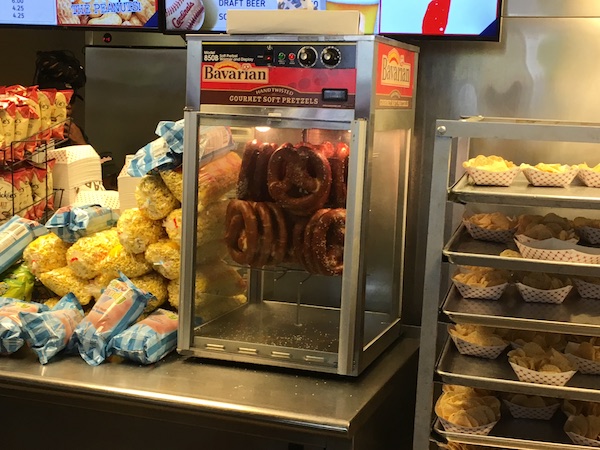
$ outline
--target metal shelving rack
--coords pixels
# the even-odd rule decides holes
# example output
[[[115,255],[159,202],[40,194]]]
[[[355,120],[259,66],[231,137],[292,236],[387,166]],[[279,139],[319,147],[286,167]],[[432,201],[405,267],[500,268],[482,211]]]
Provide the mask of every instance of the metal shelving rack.
[[[463,204],[495,205],[499,207],[569,208],[588,211],[600,209],[600,189],[589,188],[575,181],[569,188],[530,187],[521,173],[509,188],[475,186],[469,183],[460,163],[474,156],[471,152],[471,139],[535,141],[600,144],[600,124],[520,119],[486,118],[480,116],[456,120],[437,120],[433,159],[433,177],[429,206],[428,233],[426,250],[424,295],[413,450],[427,450],[432,444],[446,439],[464,443],[524,450],[551,449],[581,449],[588,448],[572,444],[562,430],[564,419],[557,414],[551,422],[517,421],[506,412],[488,437],[446,432],[432,414],[436,382],[458,384],[500,391],[600,402],[600,376],[576,374],[565,387],[547,386],[520,382],[510,367],[504,354],[495,360],[484,360],[459,354],[449,339],[440,332],[440,320],[507,328],[596,336],[600,336],[600,302],[572,296],[561,305],[532,304],[523,302],[515,289],[508,288],[499,302],[464,300],[455,288],[445,289],[450,282],[444,274],[446,263],[586,276],[600,276],[600,266],[595,265],[510,258],[498,256],[507,246],[473,240],[461,225],[453,233],[453,222],[457,222],[455,206]]]
[[[48,205],[53,197],[55,204],[60,205],[62,199],[63,191],[59,189],[49,189],[48,177],[44,178],[46,196],[34,200],[32,197],[31,202],[21,207],[15,205],[14,200],[16,197],[14,178],[15,171],[24,168],[28,164],[50,171],[48,152],[59,146],[64,144],[70,139],[66,133],[59,139],[51,137],[44,139],[39,139],[34,136],[18,141],[13,141],[10,145],[0,148],[0,172],[9,173],[12,186],[11,191],[9,194],[12,202],[8,217],[3,217],[0,213],[0,225],[7,221],[11,217],[16,214],[24,217],[26,210],[44,202],[43,215],[34,219],[44,223],[52,215],[53,209]],[[40,135],[60,127],[64,128],[72,120],[68,117],[66,120],[52,125],[49,129],[39,132]],[[27,146],[30,150],[23,150],[23,157],[17,157],[16,147],[20,145],[24,147]]]

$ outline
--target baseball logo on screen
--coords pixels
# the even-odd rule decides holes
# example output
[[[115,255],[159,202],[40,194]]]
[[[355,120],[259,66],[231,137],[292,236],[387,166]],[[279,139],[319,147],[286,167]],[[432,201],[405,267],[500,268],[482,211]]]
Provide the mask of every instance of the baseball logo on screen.
[[[166,0],[166,21],[167,29],[174,30],[199,30],[204,22],[205,10],[202,0]]]

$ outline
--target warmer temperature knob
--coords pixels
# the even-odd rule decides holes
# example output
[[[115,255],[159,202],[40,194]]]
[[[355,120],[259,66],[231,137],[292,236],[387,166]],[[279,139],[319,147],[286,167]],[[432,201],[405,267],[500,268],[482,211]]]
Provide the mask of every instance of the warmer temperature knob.
[[[298,52],[297,59],[300,65],[306,67],[310,67],[314,66],[316,62],[318,57],[317,52],[313,47],[302,47]]]
[[[341,59],[341,55],[340,50],[335,47],[326,47],[321,54],[321,60],[324,65],[331,68],[336,67],[340,63]]]

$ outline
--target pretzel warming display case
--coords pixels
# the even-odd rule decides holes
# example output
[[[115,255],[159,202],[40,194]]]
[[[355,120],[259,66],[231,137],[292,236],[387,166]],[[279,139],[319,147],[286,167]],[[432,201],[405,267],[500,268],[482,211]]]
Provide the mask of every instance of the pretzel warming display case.
[[[189,35],[183,171],[183,200],[179,302],[180,322],[178,347],[180,354],[356,376],[402,334],[402,294],[409,157],[414,120],[418,48],[377,36],[212,36]],[[200,127],[227,126],[234,142],[228,152],[211,155],[202,154]]]

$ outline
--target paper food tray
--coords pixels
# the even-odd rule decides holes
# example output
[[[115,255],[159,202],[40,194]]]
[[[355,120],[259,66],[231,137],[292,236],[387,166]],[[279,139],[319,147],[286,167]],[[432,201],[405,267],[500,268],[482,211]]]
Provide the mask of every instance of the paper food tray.
[[[590,283],[581,279],[575,278],[573,281],[580,297],[590,299],[600,299],[600,284]]]
[[[565,172],[557,173],[553,173],[541,171],[534,168],[523,168],[523,172],[529,183],[534,186],[549,187],[566,187],[571,184],[578,172],[577,168]]]
[[[526,244],[533,242],[539,242],[544,241],[549,239],[535,239],[530,237],[523,234],[517,234],[513,236],[516,239],[520,242]],[[551,239],[555,239],[564,242],[575,244],[579,242],[579,238],[575,235],[574,237],[567,240],[563,240],[555,238],[549,238]]]
[[[600,447],[600,441],[596,440],[593,440],[576,434],[571,432],[566,432],[566,433],[574,444],[579,445],[593,447]]]
[[[550,420],[559,408],[561,402],[556,402],[555,404],[539,408],[526,407],[516,404],[504,399],[503,401],[510,413],[514,418],[521,419],[548,420]]]
[[[467,219],[463,219],[463,223],[465,227],[469,233],[474,239],[501,243],[508,242],[512,241],[516,229],[502,230],[490,230],[476,225],[471,222]]]
[[[576,232],[577,232],[581,239],[591,244],[595,245],[600,244],[600,228],[585,226],[583,227],[577,228]]]
[[[573,354],[578,348],[580,344],[573,342],[569,342],[565,349],[565,353],[566,357],[574,363],[577,367],[579,372],[583,374],[597,375],[600,374],[600,362],[582,358],[578,356]],[[595,346],[596,350],[599,347]]]
[[[592,170],[586,169],[580,169],[577,175],[580,180],[588,187],[600,187],[600,173]]]
[[[464,355],[473,356],[488,359],[495,359],[505,350],[508,345],[508,343],[501,346],[483,346],[474,344],[453,335],[450,335],[459,352]]]
[[[516,283],[517,288],[523,298],[526,302],[560,304],[564,301],[574,286],[569,285],[562,288],[545,290],[531,287],[522,283]]]
[[[547,385],[560,386],[564,386],[573,376],[576,372],[576,370],[558,373],[554,373],[542,372],[531,370],[508,361],[520,381],[522,382]]]
[[[532,242],[525,244],[516,239],[515,242],[520,252],[524,258],[542,260],[553,261],[576,262],[590,264],[596,264],[600,263],[600,249],[596,248],[587,247],[562,241],[554,238]]]
[[[466,427],[455,425],[442,418],[438,417],[440,422],[446,431],[460,433],[477,435],[484,436],[488,435],[497,423],[497,421],[493,422],[489,424],[478,427]]]
[[[464,283],[459,282],[455,280],[452,280],[454,284],[457,288],[463,298],[469,299],[497,300],[501,297],[508,285],[508,283],[504,283],[499,285],[488,287],[476,287],[468,285]]]
[[[507,171],[499,172],[478,169],[473,167],[467,167],[465,170],[471,178],[474,184],[486,186],[502,186],[507,187],[511,185],[515,178],[520,172],[520,168],[516,167]]]

